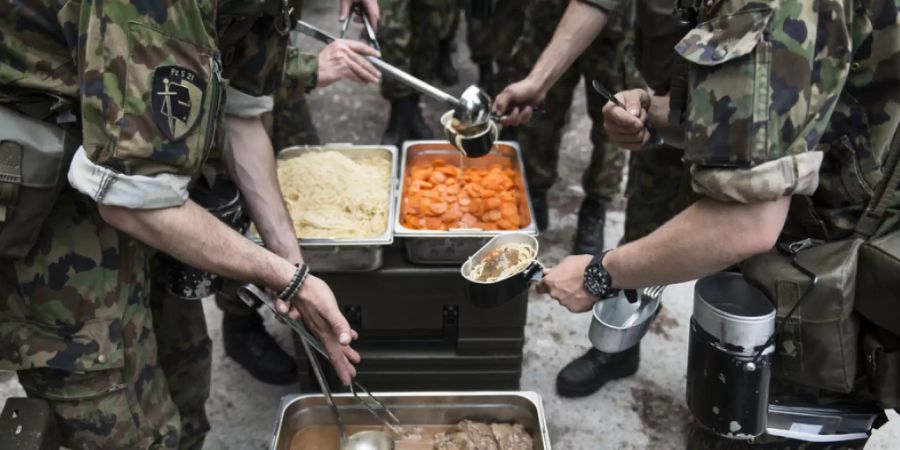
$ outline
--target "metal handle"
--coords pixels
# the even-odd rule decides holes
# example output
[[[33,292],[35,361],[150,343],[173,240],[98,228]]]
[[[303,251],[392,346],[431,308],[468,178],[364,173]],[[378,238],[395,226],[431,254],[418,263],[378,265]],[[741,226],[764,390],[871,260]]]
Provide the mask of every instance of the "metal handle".
[[[246,284],[238,289],[238,297],[251,307],[258,302],[263,304],[285,323],[302,337],[304,341],[308,341],[312,348],[327,358],[328,356],[324,349],[324,347],[318,339],[308,331],[303,323],[279,312],[275,307],[274,300],[261,289],[257,286],[252,284]]]
[[[238,297],[251,307],[257,302],[264,304],[290,327],[300,335],[300,340],[317,380],[331,410],[338,427],[342,446],[347,439],[346,430],[338,409],[332,397],[330,389],[316,355],[313,351],[314,349],[327,358],[326,354],[321,343],[311,334],[301,322],[293,319],[281,313],[275,308],[274,300],[261,289],[253,284],[246,284],[238,289]]]
[[[455,97],[422,80],[415,77],[384,61],[374,56],[365,56],[365,58],[380,70],[393,76],[403,83],[425,94],[450,105],[456,107],[460,105],[460,101]],[[301,20],[297,22],[297,30],[326,44],[333,42],[335,38],[331,36],[310,24]]]

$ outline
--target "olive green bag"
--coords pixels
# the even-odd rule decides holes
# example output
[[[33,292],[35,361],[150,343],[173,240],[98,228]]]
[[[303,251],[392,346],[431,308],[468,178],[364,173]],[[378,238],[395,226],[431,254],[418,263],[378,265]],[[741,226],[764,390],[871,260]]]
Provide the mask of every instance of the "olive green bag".
[[[869,359],[877,352],[870,346],[860,347],[861,315],[881,327],[900,333],[900,233],[896,216],[888,210],[900,181],[900,136],[899,132],[893,139],[884,176],[851,237],[833,242],[817,242],[810,239],[779,246],[773,250],[749,259],[740,265],[746,279],[761,289],[775,305],[779,325],[774,375],[779,378],[812,388],[848,393],[853,390],[859,373],[860,351]],[[878,368],[885,372],[877,377],[896,388],[897,380],[890,378],[900,363],[899,357],[895,366],[883,363]],[[881,346],[879,350],[884,356],[886,347]],[[810,200],[803,198],[794,198],[798,202]]]
[[[0,151],[0,258],[21,258],[28,254],[36,242],[41,227],[66,182],[66,172],[78,140],[60,127],[29,117],[0,105]]]

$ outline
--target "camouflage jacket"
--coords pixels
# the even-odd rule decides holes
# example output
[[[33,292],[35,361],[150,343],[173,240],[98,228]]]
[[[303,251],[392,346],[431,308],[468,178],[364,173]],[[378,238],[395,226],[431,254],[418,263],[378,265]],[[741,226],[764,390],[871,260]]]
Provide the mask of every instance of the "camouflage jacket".
[[[698,25],[679,42],[675,50],[690,63],[688,82],[690,95],[686,123],[686,161],[693,164],[693,187],[697,193],[725,201],[761,202],[789,195],[810,196],[826,230],[826,239],[847,235],[882,175],[882,165],[900,118],[900,0],[825,0],[817,3],[800,0],[710,0],[702,3]]]
[[[282,1],[246,2],[231,0],[175,0],[167,2],[149,2],[133,0],[37,0],[25,3],[0,0],[0,103],[14,107],[42,98],[52,98],[57,110],[71,108],[81,120],[82,146],[76,153],[68,176],[72,186],[103,204],[137,208],[158,208],[182,204],[187,198],[187,187],[205,161],[215,139],[226,84],[232,92],[242,92],[251,98],[269,96],[281,84],[284,75],[289,17],[265,8],[282,7]]]

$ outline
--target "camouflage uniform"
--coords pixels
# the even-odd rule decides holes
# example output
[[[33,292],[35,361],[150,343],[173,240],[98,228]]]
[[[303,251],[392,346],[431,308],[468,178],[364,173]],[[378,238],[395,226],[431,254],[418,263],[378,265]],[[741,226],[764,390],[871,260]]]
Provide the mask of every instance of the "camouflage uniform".
[[[407,0],[380,0],[381,15],[377,33],[383,59],[402,70],[426,81],[431,80],[436,72],[438,58],[439,40],[447,26],[447,18],[453,14],[457,6],[456,0],[425,0],[414,2]],[[383,77],[381,89],[383,97],[389,100],[399,99],[417,95],[418,92],[390,77]]]
[[[900,119],[900,0],[829,0],[812,4],[798,0],[766,2],[740,0],[702,3],[698,24],[675,48],[689,64],[685,160],[691,167],[692,190],[703,196],[727,202],[751,203],[775,200],[784,196],[808,196],[821,226],[820,230],[805,229],[806,235],[830,241],[849,236],[882,175],[881,170]],[[751,448],[862,448],[863,443],[816,445],[765,437]],[[696,434],[688,448],[743,448],[752,446]],[[805,393],[817,402],[839,399],[868,403],[865,391],[859,388],[848,396],[825,391]],[[785,230],[798,229],[803,223],[802,208],[792,208]],[[795,385],[776,378],[772,385],[776,397],[795,389]]]
[[[305,95],[300,95],[287,89],[280,89],[275,93],[273,110],[267,121],[273,146],[276,152],[287,147],[298,145],[320,145],[320,140],[307,103]],[[302,54],[298,59],[298,65],[297,72],[302,73],[309,78],[318,71],[318,54]],[[296,31],[291,33],[292,49],[298,47]]]
[[[515,67],[512,63],[512,51],[523,30],[525,18],[525,13],[530,1],[514,0],[484,0],[492,3],[491,19],[482,18],[472,13],[473,7],[473,0],[460,0],[460,8],[466,13],[467,35],[467,42],[470,53],[470,60],[477,65],[497,63],[497,79],[496,88],[502,88],[526,76],[530,67]],[[442,35],[444,39],[452,38],[455,34],[458,27],[460,14],[456,12],[447,22]]]
[[[590,136],[593,147],[591,161],[581,180],[587,197],[606,206],[618,191],[626,158],[626,154],[608,141],[603,126],[602,108],[606,102],[590,85],[591,80],[598,80],[616,93],[625,86],[625,56],[627,48],[624,31],[632,26],[626,22],[627,17],[620,8],[610,12],[609,21],[601,34],[548,92],[545,101],[546,113],[535,115],[529,123],[518,128],[518,139],[522,149],[531,195],[539,196],[545,194],[558,178],[557,166],[562,131],[566,123],[575,88],[581,79],[585,79],[588,116],[593,120]],[[568,4],[568,0],[531,0],[527,10],[524,30],[513,51],[513,64],[519,68],[530,68],[536,63],[542,49],[546,47]]]
[[[209,389],[210,345],[200,302],[177,300],[165,294],[158,280],[159,268],[153,250],[102,221],[96,204],[139,209],[169,208],[186,202],[189,187],[204,169],[215,134],[226,79],[231,79],[228,102],[251,109],[282,80],[284,62],[296,66],[295,55],[285,57],[286,38],[277,32],[269,16],[235,17],[214,1],[187,1],[160,5],[122,0],[99,2],[64,2],[0,2],[0,105],[31,115],[31,105],[51,100],[56,106],[39,118],[52,120],[67,110],[79,116],[82,147],[76,152],[68,174],[69,181],[43,223],[36,244],[24,258],[0,260],[0,369],[16,371],[29,396],[47,399],[57,417],[66,448],[200,448],[208,426],[203,408]],[[287,77],[294,89],[305,89],[302,77]]]
[[[623,242],[631,242],[649,234],[695,201],[698,197],[690,188],[690,177],[688,168],[682,161],[684,150],[664,144],[657,147],[650,147],[630,154],[626,195],[627,201]],[[679,24],[677,16],[673,14],[672,0],[641,0],[633,4],[626,13],[636,14],[635,32],[627,37],[634,40],[634,62],[642,78],[639,82],[629,84],[629,88],[643,88],[645,82],[658,96],[669,93],[675,55],[673,48],[686,31]]]

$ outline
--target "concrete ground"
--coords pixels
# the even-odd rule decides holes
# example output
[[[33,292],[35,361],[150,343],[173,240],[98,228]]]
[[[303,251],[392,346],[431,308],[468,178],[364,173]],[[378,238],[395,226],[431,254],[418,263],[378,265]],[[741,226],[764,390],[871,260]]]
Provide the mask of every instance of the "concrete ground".
[[[669,287],[664,294],[664,309],[643,343],[641,368],[634,377],[610,383],[595,395],[577,400],[562,399],[555,394],[553,386],[557,371],[567,362],[583,353],[588,345],[587,334],[589,315],[571,315],[546,296],[532,294],[529,305],[522,389],[537,391],[542,395],[554,448],[565,450],[630,449],[683,449],[689,414],[684,402],[684,392],[688,325],[692,302],[692,282]],[[204,304],[214,349],[212,392],[206,407],[213,427],[204,447],[211,450],[263,449],[268,447],[280,396],[299,392],[294,386],[278,387],[259,383],[223,354],[221,335],[221,312],[208,299]],[[552,265],[568,254],[575,226],[577,208],[583,193],[580,186],[580,172],[587,164],[590,150],[583,92],[579,87],[569,125],[564,135],[559,182],[551,192],[552,215],[551,229],[541,235],[542,260]],[[387,119],[387,103],[379,96],[377,87],[344,83],[314,92],[309,98],[323,142],[377,143]],[[334,0],[320,0],[307,5],[305,17],[328,31],[337,32]],[[892,412],[893,421],[876,433],[867,449],[884,450],[895,448],[900,440],[900,420]],[[613,246],[623,234],[623,199],[619,198],[610,214],[606,230],[606,245]],[[470,64],[464,43],[460,42],[456,59],[463,81],[447,90],[457,94],[474,81],[476,75]],[[13,374],[0,372],[0,406],[8,397],[23,395]],[[285,348],[291,348],[289,331],[267,315],[267,324]],[[437,124],[438,115],[446,108],[426,100],[426,115],[429,123]]]

